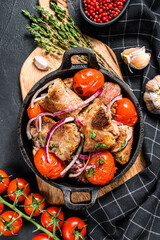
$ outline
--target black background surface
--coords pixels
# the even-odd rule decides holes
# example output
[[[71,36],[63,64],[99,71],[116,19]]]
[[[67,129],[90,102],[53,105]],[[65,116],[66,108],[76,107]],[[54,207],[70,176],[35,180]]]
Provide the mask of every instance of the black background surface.
[[[23,159],[18,146],[17,135],[17,120],[18,114],[22,101],[19,82],[19,76],[21,68],[24,62],[31,52],[35,49],[36,45],[34,44],[32,36],[28,33],[25,27],[28,23],[28,21],[21,13],[21,9],[25,9],[34,14],[38,14],[35,10],[36,0],[31,0],[27,1],[23,0],[18,1],[14,0],[6,0],[1,2],[0,19],[0,168],[6,171],[8,175],[13,175],[12,178],[21,177],[26,179],[30,184],[31,192],[38,192],[35,176],[26,164]],[[0,239],[21,240],[30,240],[39,232],[33,233],[31,232],[35,230],[35,226],[31,224],[24,220],[24,225],[21,231],[17,236],[5,237],[0,237]],[[63,211],[64,209],[66,217],[71,215],[64,206]]]

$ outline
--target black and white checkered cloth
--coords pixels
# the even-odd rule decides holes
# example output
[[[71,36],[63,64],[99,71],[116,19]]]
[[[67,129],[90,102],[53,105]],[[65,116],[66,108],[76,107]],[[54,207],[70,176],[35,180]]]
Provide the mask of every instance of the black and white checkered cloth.
[[[97,28],[89,26],[80,16],[79,5],[79,0],[68,0],[69,11],[82,32],[99,39],[104,42],[112,48],[116,54],[125,81],[130,85],[139,101],[143,110],[145,129],[145,133],[143,151],[147,166],[144,170],[118,188],[97,200],[96,204],[90,209],[82,213],[83,219],[88,218],[88,235],[87,239],[100,240],[114,239],[133,240],[145,240],[149,239],[154,240],[160,240],[160,153],[160,136],[159,117],[151,114],[147,111],[143,99],[143,95],[146,83],[156,75],[160,74],[160,0],[131,0],[129,5],[126,11],[119,21],[107,28]],[[151,61],[144,71],[135,71],[132,75],[120,58],[120,54],[124,49],[139,46],[145,46],[147,51],[151,53]]]

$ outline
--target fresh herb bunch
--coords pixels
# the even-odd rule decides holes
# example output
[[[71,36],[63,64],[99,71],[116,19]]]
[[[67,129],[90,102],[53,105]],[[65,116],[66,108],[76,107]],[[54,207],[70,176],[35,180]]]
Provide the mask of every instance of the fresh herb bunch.
[[[50,13],[40,6],[36,6],[37,11],[39,11],[42,15],[41,19],[34,15],[30,15],[28,11],[22,9],[22,13],[32,21],[31,25],[27,25],[25,29],[29,30],[34,37],[34,41],[35,41],[37,45],[45,49],[47,53],[52,52],[59,55],[63,55],[66,50],[73,47],[88,47],[96,54],[98,62],[101,67],[106,69],[112,73],[117,76],[117,74],[110,65],[104,58],[102,55],[95,50],[91,42],[83,35],[79,29],[75,24],[73,20],[69,14],[55,3],[51,2],[50,6],[54,12],[54,15]],[[87,58],[83,56],[76,57],[81,61],[86,62]]]

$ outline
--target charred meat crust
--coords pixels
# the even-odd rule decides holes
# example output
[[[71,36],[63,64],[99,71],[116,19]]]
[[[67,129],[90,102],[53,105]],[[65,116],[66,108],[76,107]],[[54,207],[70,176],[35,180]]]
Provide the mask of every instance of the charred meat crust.
[[[109,124],[110,117],[109,114],[106,114],[103,108],[100,108],[95,116],[96,117],[93,117],[92,123],[92,127],[102,128]]]

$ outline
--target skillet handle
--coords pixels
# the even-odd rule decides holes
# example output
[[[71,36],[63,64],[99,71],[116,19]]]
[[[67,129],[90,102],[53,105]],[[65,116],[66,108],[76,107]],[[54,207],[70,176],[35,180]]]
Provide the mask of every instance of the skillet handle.
[[[62,189],[63,192],[65,205],[70,209],[73,210],[85,210],[93,206],[95,203],[99,189],[94,189],[89,192],[91,196],[91,199],[89,203],[73,203],[71,200],[71,194],[76,191],[74,191],[69,189]],[[86,192],[86,191],[82,189],[82,190],[80,189],[78,190],[77,191],[78,192]]]
[[[76,47],[74,48],[68,49],[64,54],[63,56],[62,63],[59,69],[60,70],[64,70],[69,69],[73,66],[77,66],[80,64],[72,64],[71,59],[72,56],[77,55],[83,55],[88,56],[88,62],[87,66],[90,68],[91,68],[99,69],[99,67],[95,53],[90,49],[85,47]]]

